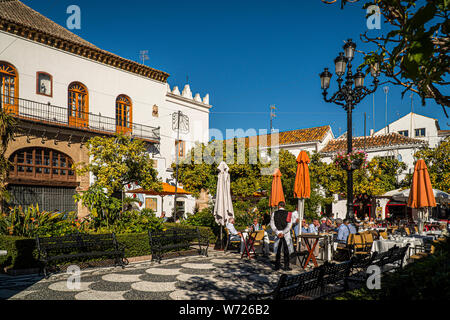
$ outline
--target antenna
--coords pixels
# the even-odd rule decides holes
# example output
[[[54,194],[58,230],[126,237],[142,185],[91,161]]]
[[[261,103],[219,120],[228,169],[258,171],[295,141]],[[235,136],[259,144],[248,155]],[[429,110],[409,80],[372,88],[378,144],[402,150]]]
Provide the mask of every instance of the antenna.
[[[139,56],[140,56],[140,60],[142,60],[142,64],[145,64],[145,61],[148,60],[149,60],[148,51],[149,50],[141,50]]]
[[[273,131],[273,118],[277,117],[276,116],[275,112],[276,108],[275,105],[271,105],[270,108],[270,133],[274,132]]]
[[[383,87],[384,92],[386,95],[386,102],[385,119],[385,133],[389,133],[388,118],[388,98],[389,88],[390,87],[387,86]]]

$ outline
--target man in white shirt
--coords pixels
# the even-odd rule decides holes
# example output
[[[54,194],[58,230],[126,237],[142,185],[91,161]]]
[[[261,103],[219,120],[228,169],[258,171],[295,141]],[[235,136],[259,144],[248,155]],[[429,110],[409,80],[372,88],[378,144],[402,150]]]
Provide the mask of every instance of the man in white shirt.
[[[290,256],[294,251],[291,235],[290,231],[292,226],[292,218],[289,214],[284,208],[286,203],[280,202],[278,206],[278,210],[273,213],[271,218],[271,222],[270,224],[272,229],[275,233],[277,237],[274,244],[274,250],[276,253],[275,270],[279,270],[281,265],[281,252],[283,249],[284,263],[284,270],[288,271],[292,269],[289,266],[289,260]]]
[[[230,241],[238,241],[238,239],[241,243],[240,252],[242,254],[244,247],[244,242],[242,241],[243,235],[242,233],[237,231],[234,226],[235,221],[234,221],[233,217],[232,219],[229,219],[226,225],[226,227],[228,230],[230,234]]]

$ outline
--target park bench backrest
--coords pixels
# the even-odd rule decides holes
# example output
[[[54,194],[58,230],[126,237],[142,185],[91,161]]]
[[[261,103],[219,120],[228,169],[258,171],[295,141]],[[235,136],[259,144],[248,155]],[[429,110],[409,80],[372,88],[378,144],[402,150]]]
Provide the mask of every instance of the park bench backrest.
[[[117,242],[114,234],[74,234],[58,237],[37,237],[37,241],[38,249],[46,252],[59,251],[69,251],[84,248],[82,249],[95,250],[104,250],[107,248],[117,248]]]
[[[289,275],[283,274],[280,279],[277,287],[274,293],[274,299],[281,300],[293,297],[310,291],[319,288],[320,284],[320,276],[322,272],[320,267],[307,272],[297,275]]]
[[[349,276],[353,262],[353,260],[348,260],[350,261],[346,261],[339,264],[330,263],[326,262],[323,266],[324,270],[322,281],[322,285],[332,284],[344,280]]]

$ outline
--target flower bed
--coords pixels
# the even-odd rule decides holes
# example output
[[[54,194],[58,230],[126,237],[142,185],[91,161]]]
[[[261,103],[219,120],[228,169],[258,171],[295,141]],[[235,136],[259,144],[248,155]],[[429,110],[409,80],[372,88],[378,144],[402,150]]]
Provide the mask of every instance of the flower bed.
[[[340,152],[333,158],[333,163],[339,168],[346,170],[356,170],[362,168],[367,168],[367,153],[361,150],[354,150],[350,153]]]

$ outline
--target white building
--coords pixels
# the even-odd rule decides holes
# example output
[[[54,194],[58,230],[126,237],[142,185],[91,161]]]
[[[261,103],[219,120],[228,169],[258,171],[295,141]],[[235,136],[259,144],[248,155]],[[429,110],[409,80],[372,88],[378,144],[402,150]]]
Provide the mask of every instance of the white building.
[[[167,82],[169,74],[121,57],[101,49],[74,34],[17,0],[1,0],[0,5],[0,66],[2,105],[17,118],[23,131],[9,147],[7,154],[12,160],[16,159],[14,172],[9,182],[9,189],[20,202],[37,200],[43,210],[62,209],[52,207],[69,199],[77,191],[83,191],[87,189],[92,178],[77,176],[69,169],[70,179],[67,175],[67,163],[88,161],[84,144],[87,139],[96,135],[112,135],[118,131],[146,141],[161,180],[173,183],[171,165],[175,158],[176,143],[181,156],[196,142],[207,142],[209,137],[209,111],[211,107],[207,93],[193,95],[187,84],[181,94],[176,86],[171,90]],[[182,132],[177,145],[177,132],[173,130],[173,114],[181,111],[189,123],[189,132]],[[58,169],[51,167],[42,169],[41,164],[42,159],[34,158],[35,154],[43,155],[52,154],[60,160]],[[149,200],[142,198],[142,207],[151,207],[161,214],[161,198],[148,196]],[[185,212],[192,212],[196,201],[189,196],[183,199]],[[24,194],[45,194],[47,198],[55,200],[50,203],[25,196]],[[174,203],[166,199],[164,203],[164,209],[170,217]],[[86,215],[86,210],[79,206],[74,208],[82,215]],[[27,161],[25,168],[21,163],[23,156]],[[62,196],[60,188],[65,189]]]
[[[410,113],[389,124],[375,133],[375,135],[381,135],[395,132],[407,137],[427,141],[430,148],[435,148],[448,134],[448,130],[441,130],[437,119],[424,116],[416,113],[410,112]]]

